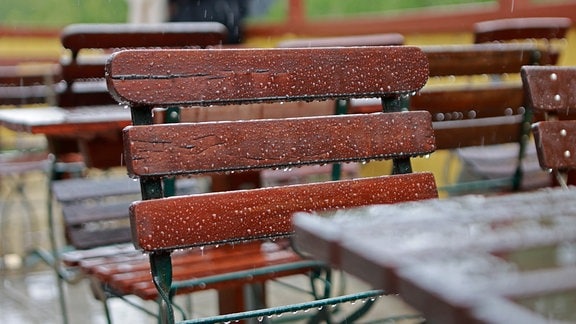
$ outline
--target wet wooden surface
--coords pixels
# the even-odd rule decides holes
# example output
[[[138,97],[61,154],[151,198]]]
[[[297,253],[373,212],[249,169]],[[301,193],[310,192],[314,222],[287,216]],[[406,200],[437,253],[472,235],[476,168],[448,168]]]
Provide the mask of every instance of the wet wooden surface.
[[[22,108],[6,109],[0,110],[0,124],[11,130],[36,134],[44,134],[48,136],[83,138],[99,133],[119,132],[124,127],[131,124],[129,110],[123,109],[117,105],[94,107],[85,107],[73,109],[67,109],[56,107]]]
[[[379,288],[400,296],[423,313],[427,321],[433,323],[494,323],[517,322],[543,323],[549,320],[574,321],[576,313],[565,309],[559,296],[555,301],[560,308],[553,308],[552,297],[565,295],[568,305],[576,289],[574,277],[576,253],[571,248],[576,237],[576,189],[569,190],[551,189],[536,192],[488,197],[470,196],[441,200],[433,200],[389,206],[376,206],[338,211],[321,215],[299,214],[295,217],[295,246],[315,258],[327,261]]]
[[[379,97],[383,94],[399,91],[407,94],[418,90],[426,83],[428,76],[428,63],[423,53],[417,47],[390,47],[384,52],[381,47],[363,47],[361,54],[352,47],[344,48],[266,49],[194,50],[159,50],[123,51],[115,53],[107,65],[109,90],[119,102],[140,105],[165,105],[177,104],[200,105],[245,103],[269,101],[287,101],[329,99],[341,97]]]
[[[331,116],[291,119],[271,119],[234,122],[192,123],[183,123],[148,126],[131,126],[124,131],[126,165],[130,174],[141,176],[196,173],[201,172],[225,172],[254,169],[295,167],[312,164],[322,164],[360,160],[382,159],[403,156],[422,156],[433,152],[435,148],[434,138],[429,112],[414,112],[412,113],[387,113]]]
[[[266,188],[254,190],[226,192],[172,198],[168,200],[152,200],[136,202],[130,207],[135,244],[140,248],[149,251],[161,249],[176,249],[188,246],[202,246],[210,244],[248,240],[259,238],[289,236],[292,232],[291,217],[294,212],[306,210],[328,210],[377,203],[392,203],[436,197],[437,193],[433,175],[429,173],[414,173],[401,175],[292,186]],[[186,212],[194,209],[194,213]]]

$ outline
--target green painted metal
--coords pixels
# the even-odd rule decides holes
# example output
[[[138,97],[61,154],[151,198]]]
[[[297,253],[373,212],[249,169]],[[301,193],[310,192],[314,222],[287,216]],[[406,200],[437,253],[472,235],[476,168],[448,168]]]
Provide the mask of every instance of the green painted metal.
[[[317,300],[308,302],[289,305],[285,306],[275,307],[239,313],[224,315],[201,319],[193,319],[180,322],[183,324],[194,324],[225,323],[237,321],[249,318],[254,318],[260,321],[267,318],[284,314],[295,313],[302,311],[313,309],[320,309],[329,306],[353,301],[362,300],[368,303],[373,302],[380,296],[385,293],[381,290],[372,290],[349,296],[334,297],[322,300]]]
[[[176,123],[180,122],[180,107],[171,107],[167,108],[165,112],[164,123]],[[164,189],[164,197],[174,196],[176,193],[176,182],[174,177],[169,178],[165,178],[163,181]]]
[[[384,112],[397,112],[408,111],[409,103],[409,95],[405,94],[399,96],[390,98],[382,98],[382,104]],[[398,158],[393,160],[392,174],[401,174],[412,173],[412,169],[411,162],[410,158]]]
[[[160,296],[159,302],[161,311],[159,313],[159,323],[163,324],[166,323],[174,323],[174,312],[172,304],[171,286],[172,284],[172,265],[170,252],[156,252],[150,254],[149,258],[150,260],[152,279],[157,289]]]

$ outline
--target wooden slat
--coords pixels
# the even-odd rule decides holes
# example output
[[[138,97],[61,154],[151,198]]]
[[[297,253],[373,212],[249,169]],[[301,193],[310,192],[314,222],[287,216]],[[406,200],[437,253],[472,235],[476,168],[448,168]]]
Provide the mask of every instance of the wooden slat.
[[[397,92],[411,93],[418,90],[427,82],[428,66],[426,58],[419,48],[414,47],[392,46],[388,47],[362,47],[361,52],[355,47],[288,49],[243,49],[213,50],[157,50],[123,51],[115,53],[107,65],[108,87],[117,101],[137,105],[160,105],[164,106],[178,104],[200,105],[246,103],[252,102],[325,99],[340,97],[380,97]]]
[[[543,48],[533,44],[492,44],[424,46],[421,49],[425,52],[430,64],[430,76],[450,76],[492,74],[514,73],[518,73],[523,65],[530,65],[539,62],[548,62],[549,58],[546,57],[550,54]]]
[[[535,67],[527,66],[522,68],[521,74],[530,107],[537,112],[541,112],[560,115],[567,115],[573,112],[576,107],[576,99],[575,92],[576,86],[575,69],[572,67],[559,67],[555,66],[543,67]]]
[[[146,251],[179,249],[188,246],[199,246],[221,242],[240,241],[258,238],[284,236],[292,234],[291,215],[299,211],[318,211],[372,204],[392,203],[438,197],[433,175],[429,173],[414,173],[400,175],[280,187],[274,187],[243,191],[236,191],[176,197],[135,202],[131,207],[131,225],[133,232],[133,239],[136,246]]]
[[[79,56],[76,60],[68,59],[62,59],[61,62],[62,76],[65,80],[70,81],[86,79],[103,79],[105,76],[105,71],[104,66],[108,55],[89,56]]]
[[[524,105],[524,94],[521,83],[515,84],[492,84],[444,87],[439,89],[431,87],[425,88],[416,95],[411,97],[410,104],[412,110],[426,110],[431,113],[434,121],[446,121],[458,119],[478,119],[492,117],[498,117],[515,114],[519,113],[518,109]]]
[[[77,54],[81,49],[101,48],[152,47],[156,46],[169,47],[177,47],[196,46],[203,47],[223,43],[229,33],[224,25],[214,22],[187,22],[183,23],[157,24],[76,24],[68,26],[61,31],[61,45]]]
[[[474,43],[484,43],[498,41],[527,40],[534,39],[564,39],[571,25],[571,19],[562,17],[524,17],[520,18],[502,19],[485,21],[474,24]]]
[[[510,143],[517,143],[520,139],[522,135],[522,115],[514,115],[512,116],[507,116],[490,118],[461,120],[442,122],[434,122],[434,132],[437,144],[437,149],[451,149],[465,147],[490,145]]]
[[[546,169],[550,169],[567,170],[576,168],[576,121],[571,120],[565,121],[543,121],[534,124],[532,128],[535,138],[535,142],[537,149],[540,166]]]
[[[239,123],[229,122],[220,122],[188,124],[184,123],[147,126],[134,126],[124,129],[124,141],[126,165],[130,174],[139,176],[154,175],[172,175],[199,172],[231,171],[275,167],[288,167],[301,165],[414,156],[424,155],[434,151],[434,137],[428,112],[416,112],[412,113],[384,113],[364,115],[347,115],[278,120],[252,120]]]

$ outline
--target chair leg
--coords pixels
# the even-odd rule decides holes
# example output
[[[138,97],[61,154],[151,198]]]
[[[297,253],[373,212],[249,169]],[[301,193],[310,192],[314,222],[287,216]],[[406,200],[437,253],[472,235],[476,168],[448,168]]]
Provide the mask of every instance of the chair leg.
[[[21,228],[18,232],[22,233],[22,246],[24,249],[24,253],[31,249],[34,244],[32,241],[34,237],[34,235],[27,236],[26,234],[31,232],[33,230],[37,230],[37,222],[38,218],[28,196],[25,191],[25,184],[23,179],[14,179],[15,181],[14,186],[10,188],[7,194],[2,199],[3,203],[0,212],[0,235],[2,238],[0,256],[4,256],[6,252],[4,249],[8,245],[5,239],[6,237],[10,237],[10,235],[5,235],[5,231],[4,224],[10,221],[9,212],[14,209],[14,205],[19,201],[22,208],[23,214],[26,216],[19,219],[26,228]]]
[[[171,300],[172,270],[171,257],[169,252],[164,253],[151,253],[149,257],[151,268],[152,279],[158,291],[160,297],[159,306],[160,304],[159,319],[159,323],[164,324],[171,324],[175,322],[174,313]]]
[[[107,293],[103,290],[101,282],[98,281],[94,278],[90,278],[90,286],[95,298],[101,302],[103,307],[106,319],[108,324],[112,324],[111,312],[110,311],[108,303],[108,297]]]

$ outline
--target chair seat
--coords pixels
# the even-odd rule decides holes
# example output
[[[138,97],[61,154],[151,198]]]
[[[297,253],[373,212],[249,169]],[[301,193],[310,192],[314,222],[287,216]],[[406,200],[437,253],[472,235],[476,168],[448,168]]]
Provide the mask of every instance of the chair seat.
[[[300,273],[305,274],[312,268],[313,263],[302,262],[302,266],[292,267],[286,267],[286,263],[297,263],[303,260],[288,247],[285,241],[280,240],[275,242],[253,242],[222,246],[218,248],[210,247],[175,252],[172,259],[174,280],[197,280],[199,284],[176,291],[177,294],[209,289],[217,289],[223,287],[238,286],[250,283],[261,282],[273,278]],[[81,256],[82,251],[76,251],[63,257],[66,263],[80,267],[87,274],[107,283],[112,291],[120,295],[136,295],[145,300],[154,300],[158,298],[158,293],[152,281],[148,257],[140,252],[126,246],[110,247],[107,251],[102,249],[100,254]],[[272,266],[279,266],[277,272],[256,273],[252,275],[240,272],[249,271]],[[227,280],[211,283],[204,278],[222,275],[228,276]]]

